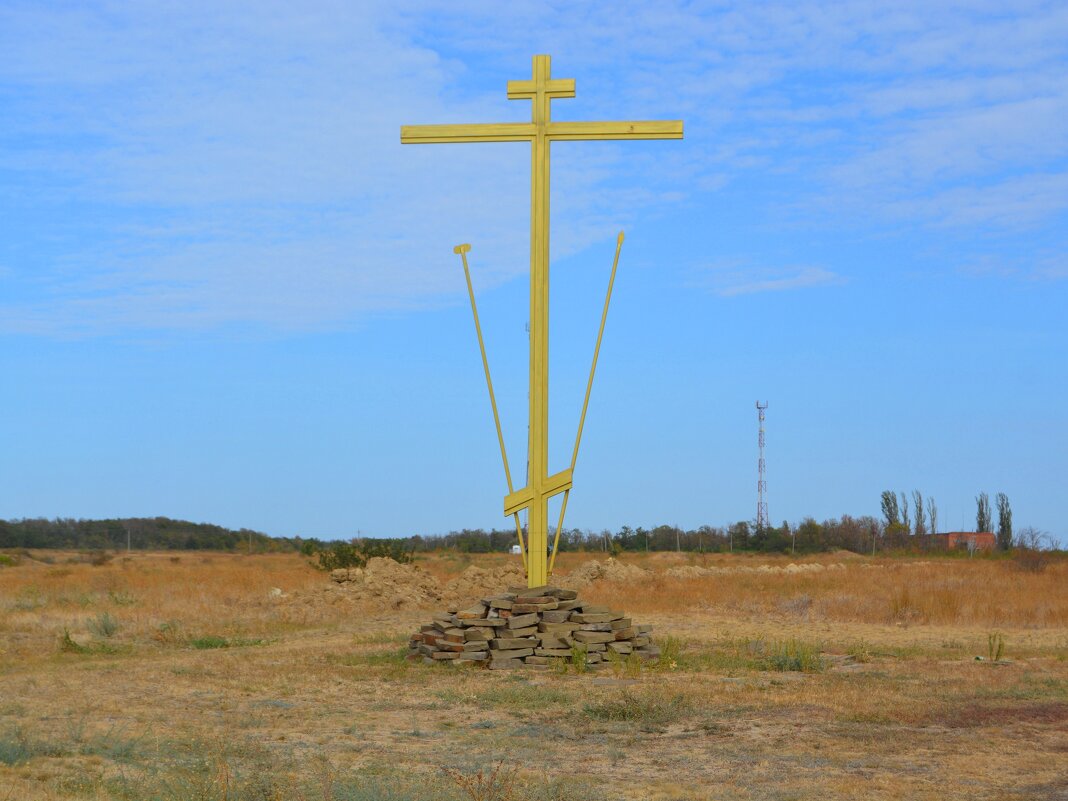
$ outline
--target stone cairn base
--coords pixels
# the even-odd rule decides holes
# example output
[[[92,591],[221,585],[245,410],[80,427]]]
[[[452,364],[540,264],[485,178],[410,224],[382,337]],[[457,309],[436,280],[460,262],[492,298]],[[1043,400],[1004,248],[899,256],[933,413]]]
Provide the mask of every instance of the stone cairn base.
[[[660,649],[651,641],[652,626],[635,624],[621,612],[582,602],[575,591],[547,585],[535,588],[512,587],[505,593],[487,597],[469,608],[448,610],[411,637],[407,659],[426,663],[477,664],[493,669],[528,667],[545,669],[581,658],[590,666],[604,666],[612,653],[625,660],[633,654],[644,661],[660,656]]]

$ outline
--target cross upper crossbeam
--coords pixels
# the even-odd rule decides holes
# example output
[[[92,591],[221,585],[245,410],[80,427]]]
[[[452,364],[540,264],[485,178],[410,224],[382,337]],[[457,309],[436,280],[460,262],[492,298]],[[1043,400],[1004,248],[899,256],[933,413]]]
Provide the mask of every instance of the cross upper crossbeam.
[[[632,139],[681,139],[683,134],[683,121],[619,121],[615,122],[552,122],[545,126],[544,136],[554,141],[613,140]],[[458,124],[401,126],[401,143],[406,144],[456,143],[469,142],[507,142],[530,141],[538,134],[538,127],[532,123],[489,123],[485,124]]]

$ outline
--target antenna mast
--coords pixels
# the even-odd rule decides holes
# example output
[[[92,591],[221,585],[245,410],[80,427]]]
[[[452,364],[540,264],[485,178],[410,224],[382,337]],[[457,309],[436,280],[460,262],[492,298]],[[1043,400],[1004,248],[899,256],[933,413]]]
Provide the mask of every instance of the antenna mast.
[[[768,402],[757,401],[756,406],[758,413],[759,427],[758,442],[759,448],[758,471],[758,497],[756,527],[758,531],[763,530],[769,527],[766,493],[767,493],[766,468],[764,451],[765,447],[765,432],[764,427],[765,411],[768,407]]]

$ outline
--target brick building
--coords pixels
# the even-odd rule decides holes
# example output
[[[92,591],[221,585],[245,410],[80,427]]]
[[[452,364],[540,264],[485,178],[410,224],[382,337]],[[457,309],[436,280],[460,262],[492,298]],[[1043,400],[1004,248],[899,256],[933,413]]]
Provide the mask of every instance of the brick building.
[[[956,548],[967,548],[972,547],[976,550],[994,550],[996,546],[996,538],[993,532],[947,532],[933,535],[934,541],[948,550]]]

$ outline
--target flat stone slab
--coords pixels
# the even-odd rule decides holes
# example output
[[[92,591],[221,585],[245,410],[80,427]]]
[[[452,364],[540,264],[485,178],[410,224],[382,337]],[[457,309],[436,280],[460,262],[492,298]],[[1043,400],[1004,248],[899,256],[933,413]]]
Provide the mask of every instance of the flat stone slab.
[[[499,618],[484,618],[480,619],[461,619],[457,621],[460,626],[480,626],[497,627],[504,626],[508,623],[505,619]]]
[[[542,612],[541,619],[545,622],[565,622],[569,619],[571,612],[567,610],[557,610],[546,611]]]
[[[610,632],[601,632],[575,631],[572,636],[576,641],[584,643],[605,643],[615,640],[615,635]]]
[[[614,612],[594,613],[585,611],[581,613],[576,612],[571,614],[571,620],[580,624],[587,623],[608,623],[623,618],[623,614]]]
[[[549,610],[555,610],[559,603],[554,599],[552,599],[545,603],[522,603],[518,601],[514,603],[511,610],[513,615],[517,615],[527,613],[542,613]]]
[[[537,625],[539,621],[536,613],[519,615],[513,615],[507,619],[507,627],[513,629],[527,627],[533,625]]]
[[[578,628],[579,624],[570,622],[554,623],[542,622],[538,624],[538,631],[551,636],[568,636]]]
[[[546,604],[551,603],[556,604],[559,600],[552,595],[534,594],[518,594],[514,600],[517,604]]]
[[[571,649],[541,648],[536,648],[534,652],[536,656],[543,657],[571,657]]]
[[[517,659],[510,659],[490,660],[487,667],[491,670],[514,669],[521,668],[525,665],[522,660],[515,658]]]
[[[535,637],[538,633],[537,626],[530,626],[528,627],[504,630],[500,633],[503,635],[509,635],[512,637]]]
[[[538,643],[534,638],[498,638],[489,641],[490,648],[500,650],[513,650],[537,647]]]
[[[551,585],[542,585],[537,587],[508,587],[507,592],[511,594],[527,596],[542,595],[553,595],[562,589]]]
[[[457,655],[456,661],[479,661],[477,662],[485,661],[489,656],[488,652],[483,650],[484,651],[466,651]]]
[[[517,660],[524,657],[534,655],[534,648],[524,648],[520,649],[500,650],[490,650],[491,661],[497,661],[513,659]]]
[[[550,636],[539,636],[540,647],[554,649],[570,649],[570,643],[569,638],[562,638]]]
[[[478,603],[477,605],[458,611],[455,616],[461,620],[482,618],[486,616],[487,606]]]

